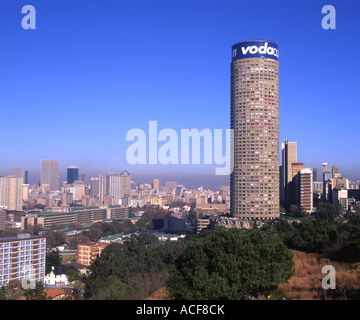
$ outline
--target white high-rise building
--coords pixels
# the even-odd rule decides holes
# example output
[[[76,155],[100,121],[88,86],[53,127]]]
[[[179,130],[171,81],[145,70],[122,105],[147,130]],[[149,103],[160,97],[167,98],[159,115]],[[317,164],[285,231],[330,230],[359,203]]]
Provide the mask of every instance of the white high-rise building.
[[[12,171],[12,176],[20,177],[23,178],[23,184],[26,184],[27,183],[26,178],[26,172],[25,168],[13,168]]]
[[[23,182],[24,179],[13,176],[9,176],[5,177],[0,177],[0,206],[5,206],[9,210],[16,210],[21,211],[22,209]]]
[[[100,201],[103,202],[105,198],[105,196],[109,196],[113,198],[115,203],[116,204],[120,204],[121,194],[121,175],[117,173],[110,173],[106,174],[101,174],[99,177],[99,189]]]
[[[131,176],[127,171],[123,171],[121,174],[121,198],[126,197],[124,196],[129,196],[131,193]]]
[[[90,196],[95,199],[98,200],[99,200],[99,178],[92,177],[89,181],[90,192]]]
[[[60,186],[59,165],[59,160],[42,160],[41,163],[41,185],[48,185],[50,186],[50,190],[53,191],[59,190]]]

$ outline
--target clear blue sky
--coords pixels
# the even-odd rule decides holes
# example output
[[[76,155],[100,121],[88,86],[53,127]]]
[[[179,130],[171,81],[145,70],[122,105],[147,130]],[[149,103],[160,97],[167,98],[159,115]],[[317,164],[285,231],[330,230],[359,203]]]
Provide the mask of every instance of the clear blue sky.
[[[310,167],[321,167],[321,163],[337,164],[343,174],[353,180],[360,179],[359,116],[359,89],[360,59],[359,23],[360,3],[355,0],[276,0],[270,1],[230,0],[153,0],[61,0],[2,0],[0,11],[0,79],[1,133],[0,172],[8,175],[13,167],[24,167],[29,170],[30,182],[38,182],[41,159],[59,159],[62,178],[68,165],[75,164],[90,177],[102,173],[127,170],[139,181],[149,182],[154,177],[169,178],[190,186],[219,184],[228,181],[228,177],[214,177],[214,165],[129,166],[124,155],[130,143],[125,141],[126,133],[133,128],[141,128],[146,131],[150,120],[157,120],[159,129],[169,128],[226,129],[230,124],[230,76],[231,46],[237,42],[255,39],[275,41],[279,44],[280,60],[280,140],[298,141],[298,159]],[[325,30],[321,28],[322,6],[332,4],[336,9],[336,30]],[[22,30],[22,7],[29,4],[36,8],[37,30]]]

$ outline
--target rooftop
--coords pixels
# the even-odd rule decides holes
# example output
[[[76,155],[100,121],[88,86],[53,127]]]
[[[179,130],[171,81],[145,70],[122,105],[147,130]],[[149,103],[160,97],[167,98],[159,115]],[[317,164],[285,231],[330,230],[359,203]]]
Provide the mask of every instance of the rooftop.
[[[113,241],[120,238],[123,238],[124,234],[123,233],[120,233],[116,234],[103,237],[100,238],[100,241]]]
[[[52,270],[55,275],[68,274],[66,273],[70,270],[78,271],[78,269],[73,265],[59,265],[52,267]]]
[[[26,233],[21,233],[23,234],[18,234],[17,236],[1,237],[0,238],[0,242],[6,242],[18,240],[18,241],[25,240],[34,239],[45,238],[44,236],[34,235]]]
[[[50,288],[46,288],[47,298],[54,298],[60,295],[64,295],[65,293],[65,291],[61,289]]]

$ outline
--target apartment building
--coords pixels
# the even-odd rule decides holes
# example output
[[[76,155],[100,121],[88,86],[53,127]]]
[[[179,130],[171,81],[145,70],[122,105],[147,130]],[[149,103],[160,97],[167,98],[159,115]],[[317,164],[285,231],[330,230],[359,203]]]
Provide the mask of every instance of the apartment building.
[[[101,254],[102,250],[110,244],[111,243],[90,243],[86,244],[82,244],[78,245],[77,254],[77,263],[88,266],[90,266],[93,261]]]
[[[231,191],[231,216],[249,219],[273,219],[279,217],[280,207],[280,190],[279,185],[280,181],[279,160],[279,79],[278,44],[268,41],[258,40],[237,43],[232,46],[231,79],[231,127],[234,133],[233,170],[230,177]]]
[[[45,276],[46,237],[40,236],[36,236],[28,234],[20,234],[13,237],[6,237],[0,238],[0,286],[8,285],[10,280],[17,280],[22,281],[25,279],[36,281],[43,281]]]

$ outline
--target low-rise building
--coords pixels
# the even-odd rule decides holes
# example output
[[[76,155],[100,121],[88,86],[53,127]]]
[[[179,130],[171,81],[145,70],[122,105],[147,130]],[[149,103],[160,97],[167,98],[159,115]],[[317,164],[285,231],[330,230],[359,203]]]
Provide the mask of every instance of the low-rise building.
[[[92,242],[91,243],[85,244],[80,244],[78,245],[77,254],[77,263],[82,264],[86,266],[90,266],[95,259],[101,254],[102,250],[110,244],[111,243]]]
[[[45,276],[44,280],[44,284],[46,285],[57,286],[62,286],[67,285],[69,284],[68,275],[67,275],[70,270],[77,271],[81,272],[80,271],[79,269],[74,266],[74,264],[71,264],[67,265],[63,265],[53,266],[51,272]]]
[[[210,219],[206,218],[200,218],[196,220],[196,233],[200,233],[200,232],[208,227],[210,223]]]
[[[100,238],[98,242],[105,243],[122,242],[124,234],[123,233],[120,233],[116,234],[103,237]]]
[[[116,220],[121,219],[125,220],[129,218],[130,210],[130,208],[128,207],[111,207],[106,209],[106,217],[107,219]]]
[[[227,209],[227,205],[225,204],[220,203],[215,203],[207,204],[209,203],[199,204],[197,202],[196,207],[196,209],[197,215],[202,214],[202,215],[206,215],[208,214],[213,215],[224,214]]]
[[[31,212],[22,216],[21,221],[21,225],[22,229],[27,229],[28,225],[32,225],[34,226],[41,225],[45,230],[54,227],[64,228],[64,227],[72,225],[82,225],[88,223],[94,223],[100,221],[104,221],[105,210],[100,208],[92,208],[90,209],[86,209],[68,212]]]
[[[65,300],[66,296],[66,292],[64,290],[56,288],[46,288],[45,290],[47,295],[46,297],[47,299],[56,300]]]

